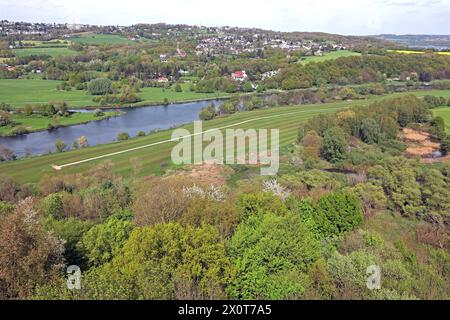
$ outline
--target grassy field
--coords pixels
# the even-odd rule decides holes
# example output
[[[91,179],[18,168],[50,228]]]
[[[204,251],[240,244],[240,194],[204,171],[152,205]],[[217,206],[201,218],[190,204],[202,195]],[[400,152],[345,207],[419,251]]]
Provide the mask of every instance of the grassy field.
[[[423,51],[407,50],[388,50],[386,51],[391,52],[405,54],[422,54],[427,53]],[[450,52],[436,52],[437,54],[442,55],[449,55],[450,57]]]
[[[136,41],[129,40],[128,38],[119,35],[101,34],[85,33],[77,37],[71,37],[67,39],[72,42],[93,45],[97,45],[108,44],[113,45],[136,44]]]
[[[446,132],[449,133],[450,133],[450,107],[446,106],[444,107],[437,108],[433,110],[433,114],[436,116],[439,116],[443,118],[445,122],[446,128]]]
[[[157,103],[162,101],[166,98],[171,102],[176,102],[181,101],[203,99],[217,98],[231,95],[224,92],[210,93],[200,93],[189,91],[189,84],[183,84],[181,85],[183,92],[177,92],[172,88],[164,90],[160,88],[142,88],[139,96],[145,101],[139,103],[142,104],[146,102],[151,103]]]
[[[13,52],[15,56],[20,57],[34,55],[48,55],[53,57],[60,56],[68,56],[76,54],[76,51],[70,50],[69,48],[61,47],[55,47],[43,48],[35,47],[31,47],[29,48],[13,49]]]
[[[25,79],[0,79],[0,102],[8,103],[16,107],[20,107],[29,104],[46,103],[50,101],[66,101],[70,107],[79,107],[93,105],[97,105],[92,100],[93,96],[85,91],[80,90],[64,91],[59,91],[55,88],[61,81],[35,79],[31,80]]]
[[[341,57],[356,56],[360,56],[361,54],[359,53],[346,50],[342,50],[338,51],[334,51],[329,53],[326,53],[322,56],[315,56],[307,57],[300,61],[300,63],[305,64],[312,62],[320,62],[328,60],[336,59]]]
[[[90,106],[98,106],[98,103],[92,101],[93,97],[88,92],[83,90],[60,91],[55,88],[61,82],[52,80],[32,79],[0,79],[0,102],[4,102],[12,105],[15,107],[22,107],[28,104],[33,104],[46,103],[50,101],[66,101],[71,108],[76,108]],[[195,100],[218,98],[230,95],[224,92],[210,93],[198,93],[189,91],[189,84],[182,84],[183,92],[176,92],[173,87],[169,89],[155,88],[142,88],[139,94],[143,100],[136,105],[156,104],[162,103],[166,97],[171,103]],[[410,92],[421,97],[426,94],[442,96],[450,99],[450,91],[435,90],[425,91]]]
[[[22,182],[36,182],[47,174],[60,174],[86,171],[93,166],[106,160],[102,159],[89,162],[75,166],[64,168],[60,173],[51,168],[51,164],[63,165],[68,163],[149,144],[169,139],[171,135],[172,130],[165,130],[142,137],[137,138],[126,141],[92,147],[84,149],[26,159],[0,164],[0,173],[5,173]],[[387,97],[374,97],[370,99],[335,103],[282,107],[246,112],[242,112],[226,117],[204,122],[204,130],[215,128],[263,116],[281,115],[275,118],[259,120],[240,125],[235,128],[280,128],[280,147],[285,146],[295,141],[299,124],[317,114],[334,112],[338,110],[357,105],[367,105],[377,99],[383,99]],[[170,152],[175,143],[166,143],[106,158],[114,162],[114,171],[125,176],[130,175],[132,171],[130,159],[137,158],[142,164],[141,176],[161,172],[162,168],[171,167]],[[443,91],[432,91],[437,95],[444,95]],[[183,126],[192,132],[192,124]],[[430,92],[416,92],[419,97]],[[397,96],[401,94],[394,94],[390,96]],[[449,94],[450,90],[445,92]]]
[[[106,112],[104,116],[99,117],[95,117],[93,113],[74,113],[67,117],[60,117],[60,116],[51,118],[35,115],[31,116],[21,115],[13,115],[11,119],[15,122],[16,126],[24,126],[30,132],[43,130],[47,129],[49,124],[64,126],[86,123],[91,121],[100,120],[112,116],[116,114],[115,112]],[[14,127],[8,126],[0,127],[0,136],[10,135],[14,132]]]
[[[50,101],[66,101],[71,108],[90,106],[96,106],[99,104],[92,101],[93,97],[85,90],[57,91],[56,86],[60,83],[59,81],[35,79],[30,80],[26,79],[0,79],[0,102],[8,103],[16,107],[21,107],[28,104],[46,103]],[[189,84],[182,84],[183,92],[176,92],[173,88],[169,89],[155,88],[143,88],[139,94],[144,100],[138,103],[140,105],[153,104],[162,103],[165,97],[171,102],[178,102],[221,97],[229,95],[225,93],[198,93],[189,91]]]

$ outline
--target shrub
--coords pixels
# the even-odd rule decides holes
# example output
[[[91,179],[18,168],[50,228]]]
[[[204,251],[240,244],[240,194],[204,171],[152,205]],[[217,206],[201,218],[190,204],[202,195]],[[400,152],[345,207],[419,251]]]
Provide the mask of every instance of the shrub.
[[[57,152],[63,152],[67,147],[67,146],[63,141],[57,140],[55,143],[55,147]]]
[[[106,78],[99,78],[92,80],[89,82],[87,87],[89,92],[93,95],[103,95],[107,94],[111,92],[112,85],[112,81]]]
[[[100,109],[96,109],[94,112],[94,116],[96,117],[100,117],[104,116],[104,112]]]
[[[128,133],[124,132],[123,133],[119,133],[117,136],[117,140],[120,141],[124,141],[129,139],[130,137]]]
[[[356,226],[360,224],[363,220],[363,214],[358,199],[353,195],[349,193],[339,192],[338,192],[323,196],[319,199],[315,208],[315,214],[314,219],[318,231],[325,237],[337,235],[344,232],[352,230]]]
[[[336,162],[343,159],[346,153],[347,143],[347,139],[344,131],[339,127],[334,127],[327,130],[324,135],[323,144],[321,149],[321,153],[324,158],[325,159],[331,162]]]

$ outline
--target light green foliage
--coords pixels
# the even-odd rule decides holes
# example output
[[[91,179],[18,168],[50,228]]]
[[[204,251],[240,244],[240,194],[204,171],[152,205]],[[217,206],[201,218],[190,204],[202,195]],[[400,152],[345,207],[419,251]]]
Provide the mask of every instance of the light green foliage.
[[[363,220],[363,214],[358,200],[353,194],[341,192],[337,192],[321,197],[318,201],[315,210],[314,220],[318,231],[325,237],[333,236],[351,230],[360,224]]]
[[[130,135],[128,133],[124,132],[120,133],[117,136],[117,140],[120,141],[124,141],[129,139],[130,137]]]
[[[223,289],[230,275],[230,271],[224,249],[217,230],[213,227],[205,225],[199,228],[188,226],[184,227],[177,223],[169,223],[149,227],[135,228],[126,242],[121,253],[109,263],[94,272],[90,285],[92,292],[108,297],[120,298],[121,294],[115,291],[119,289],[126,292],[127,298],[142,299],[211,299],[224,297]]]
[[[54,218],[59,219],[63,217],[63,194],[61,193],[54,193],[47,196],[47,197],[42,200],[41,205],[42,210],[45,215],[51,216]]]
[[[360,134],[362,141],[369,144],[378,143],[381,137],[381,130],[378,124],[374,119],[370,118],[365,118],[367,119],[363,119],[361,123]]]
[[[15,207],[14,206],[14,205],[8,202],[4,201],[0,201],[0,218],[4,215],[5,215],[13,211]]]
[[[369,179],[382,186],[385,192],[391,199],[395,207],[404,215],[412,215],[421,214],[424,209],[421,199],[421,192],[419,183],[417,181],[417,170],[414,166],[414,161],[399,157],[385,159],[382,165],[375,166],[369,170]]]
[[[111,92],[112,85],[112,81],[108,79],[104,78],[96,78],[98,79],[91,80],[88,84],[88,91],[93,95],[104,95]]]
[[[227,252],[236,270],[236,279],[228,288],[229,296],[234,299],[278,299],[297,298],[301,297],[305,290],[304,275],[308,270],[311,264],[320,257],[321,247],[311,231],[307,228],[298,214],[290,213],[283,216],[278,216],[272,213],[257,215],[252,215],[243,223],[239,225],[235,233],[227,245]]]
[[[450,198],[449,177],[445,177],[441,172],[435,169],[431,169],[424,172],[420,177],[421,183],[422,198],[424,203],[428,210],[427,214],[439,213],[446,214],[450,213]]]
[[[347,143],[347,139],[344,131],[339,127],[334,127],[329,129],[324,133],[324,137],[321,152],[323,157],[327,160],[331,162],[336,162],[343,159],[346,153]]]
[[[214,104],[212,104],[207,107],[203,108],[202,108],[199,114],[199,119],[203,121],[210,120],[214,118],[216,114],[216,110]]]
[[[94,224],[93,222],[88,220],[84,221],[75,218],[71,218],[58,220],[52,217],[54,216],[50,216],[45,219],[45,225],[47,229],[52,231],[57,236],[65,241],[65,250],[64,255],[67,265],[72,265],[70,264],[82,266],[84,263],[82,255],[76,247],[77,244],[85,234]]]
[[[87,261],[90,266],[99,266],[111,260],[114,256],[118,254],[132,229],[132,223],[129,221],[120,219],[113,216],[108,219],[103,223],[94,226],[86,232],[77,247],[79,251],[83,253]]]
[[[381,210],[387,207],[387,202],[388,200],[386,196],[382,187],[378,185],[371,183],[360,183],[350,189],[360,200],[363,205],[366,212],[372,210]]]
[[[241,219],[245,219],[250,216],[255,215],[260,215],[264,213],[271,213],[277,215],[285,215],[288,211],[286,205],[282,202],[280,198],[271,193],[266,192],[262,192],[257,194],[245,194],[240,197],[239,202],[239,207],[241,211]]]

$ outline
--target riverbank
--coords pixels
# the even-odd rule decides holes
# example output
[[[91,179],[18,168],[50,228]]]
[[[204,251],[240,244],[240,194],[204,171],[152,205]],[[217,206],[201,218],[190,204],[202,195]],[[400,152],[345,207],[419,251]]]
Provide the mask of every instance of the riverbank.
[[[27,116],[22,114],[12,114],[11,120],[16,124],[12,127],[11,125],[0,127],[0,137],[12,137],[26,134],[36,132],[49,130],[49,128],[53,128],[53,129],[89,123],[104,120],[113,117],[119,116],[122,112],[114,111],[106,112],[101,116],[95,116],[93,112],[84,112],[86,113],[77,112],[71,113],[71,115],[67,117],[62,116],[52,117],[47,117],[36,115]]]

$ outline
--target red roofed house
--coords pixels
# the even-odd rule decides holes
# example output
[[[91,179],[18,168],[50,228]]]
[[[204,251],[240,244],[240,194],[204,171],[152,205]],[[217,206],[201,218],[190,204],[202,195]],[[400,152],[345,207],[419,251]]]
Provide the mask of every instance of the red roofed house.
[[[158,78],[157,82],[162,83],[167,83],[169,81],[167,77],[164,77],[162,76]]]
[[[232,78],[237,81],[243,81],[247,79],[248,79],[248,77],[245,71],[243,70],[241,71],[237,71],[233,73],[232,74]]]

